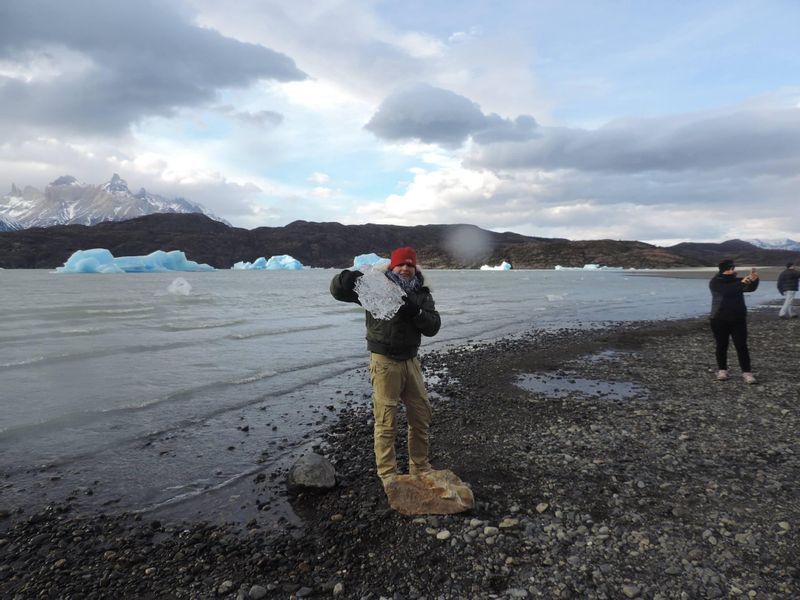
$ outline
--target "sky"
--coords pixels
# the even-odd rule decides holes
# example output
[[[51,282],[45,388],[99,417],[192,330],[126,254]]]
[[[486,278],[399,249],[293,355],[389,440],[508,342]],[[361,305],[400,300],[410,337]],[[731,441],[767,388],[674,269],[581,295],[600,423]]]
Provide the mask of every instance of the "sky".
[[[133,189],[194,200],[238,227],[280,226],[296,220],[399,224],[466,223],[492,230],[571,239],[634,239],[664,245],[685,241],[800,237],[800,2],[793,0],[728,0],[680,2],[656,0],[452,0],[229,0],[69,0],[1,0],[0,13],[0,195],[15,185],[42,188],[62,174],[99,185],[118,172]]]

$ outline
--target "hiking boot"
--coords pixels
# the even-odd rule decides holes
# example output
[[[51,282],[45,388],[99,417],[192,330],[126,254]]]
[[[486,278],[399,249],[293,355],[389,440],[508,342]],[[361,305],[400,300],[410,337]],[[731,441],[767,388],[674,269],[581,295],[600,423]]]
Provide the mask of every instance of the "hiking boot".
[[[756,384],[757,382],[755,378],[752,373],[747,372],[742,374],[742,376],[744,383],[749,384]]]
[[[409,469],[409,474],[413,476],[419,476],[431,473],[434,470],[430,466],[422,468],[415,467],[411,465]]]
[[[380,476],[380,478],[384,489],[397,477],[397,473],[387,474],[389,475]]]
[[[717,380],[720,381],[725,381],[729,379],[728,371],[726,370],[719,370],[717,374]]]

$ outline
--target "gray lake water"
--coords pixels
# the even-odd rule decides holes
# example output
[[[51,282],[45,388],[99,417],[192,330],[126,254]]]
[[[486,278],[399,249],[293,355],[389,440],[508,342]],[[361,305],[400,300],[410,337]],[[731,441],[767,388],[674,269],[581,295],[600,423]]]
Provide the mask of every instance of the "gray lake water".
[[[334,270],[298,271],[221,271],[210,273],[95,275],[56,274],[43,271],[0,271],[0,487],[3,508],[34,507],[69,496],[75,505],[179,514],[195,501],[198,516],[235,520],[248,493],[244,482],[297,456],[328,425],[344,402],[369,402],[362,308],[333,301],[327,289]],[[436,271],[427,274],[444,324],[438,337],[423,341],[423,352],[473,340],[489,339],[536,329],[594,326],[615,321],[673,319],[705,314],[710,304],[707,280],[632,276],[623,272],[537,271]],[[180,275],[193,286],[189,296],[173,295],[167,288]],[[774,296],[769,284],[747,298],[751,307]]]

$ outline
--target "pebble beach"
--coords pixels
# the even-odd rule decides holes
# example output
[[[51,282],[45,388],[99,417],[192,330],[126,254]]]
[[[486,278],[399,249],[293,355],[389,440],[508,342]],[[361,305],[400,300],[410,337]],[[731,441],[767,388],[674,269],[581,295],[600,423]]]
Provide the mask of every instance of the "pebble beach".
[[[780,320],[772,306],[750,313],[750,347],[758,385],[742,383],[731,347],[731,381],[716,381],[711,334],[706,319],[624,324],[589,330],[536,331],[490,343],[469,343],[422,357],[434,411],[431,454],[435,467],[454,471],[473,488],[477,507],[467,514],[408,518],[390,510],[373,468],[371,415],[367,399],[346,405],[325,435],[321,450],[337,468],[337,485],[329,491],[291,495],[291,505],[303,524],[267,528],[256,522],[227,524],[160,520],[129,514],[81,514],[65,502],[31,515],[0,509],[0,598],[362,598],[366,599],[501,598],[794,598],[800,596],[800,319]],[[400,463],[405,460],[402,434],[398,439]],[[252,481],[254,493],[266,482]]]

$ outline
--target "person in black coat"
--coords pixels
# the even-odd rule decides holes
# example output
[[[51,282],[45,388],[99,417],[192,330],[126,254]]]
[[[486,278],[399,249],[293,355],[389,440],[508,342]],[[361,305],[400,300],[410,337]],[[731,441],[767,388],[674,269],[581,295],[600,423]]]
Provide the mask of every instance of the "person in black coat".
[[[737,277],[733,260],[723,260],[718,267],[719,273],[709,281],[709,286],[712,296],[712,305],[710,317],[711,328],[716,342],[716,358],[718,369],[717,379],[723,381],[728,379],[727,354],[729,339],[732,338],[745,383],[751,384],[756,383],[752,370],[747,341],[747,310],[744,299],[743,293],[756,291],[759,283],[758,273],[753,268],[750,274],[743,278]]]

